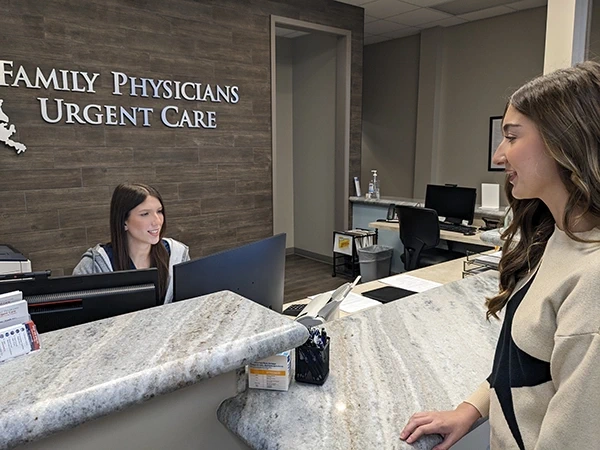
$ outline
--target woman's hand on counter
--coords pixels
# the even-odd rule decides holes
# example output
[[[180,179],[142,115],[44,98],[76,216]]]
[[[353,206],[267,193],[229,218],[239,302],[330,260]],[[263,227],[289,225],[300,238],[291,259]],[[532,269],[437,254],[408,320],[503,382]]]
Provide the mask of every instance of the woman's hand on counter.
[[[431,411],[415,413],[409,420],[407,424],[401,433],[400,438],[410,444],[414,442],[424,435],[433,434],[439,434],[443,436],[443,441],[431,450],[447,450],[467,433],[471,427],[481,416],[478,410],[471,404],[463,402],[455,410],[449,411]]]

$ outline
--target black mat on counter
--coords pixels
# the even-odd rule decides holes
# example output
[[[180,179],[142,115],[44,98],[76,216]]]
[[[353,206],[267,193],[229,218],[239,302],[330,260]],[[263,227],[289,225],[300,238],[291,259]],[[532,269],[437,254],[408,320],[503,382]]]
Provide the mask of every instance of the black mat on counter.
[[[395,287],[391,286],[387,286],[385,287],[379,288],[369,291],[364,292],[360,295],[385,303],[392,301],[415,294],[416,292]]]

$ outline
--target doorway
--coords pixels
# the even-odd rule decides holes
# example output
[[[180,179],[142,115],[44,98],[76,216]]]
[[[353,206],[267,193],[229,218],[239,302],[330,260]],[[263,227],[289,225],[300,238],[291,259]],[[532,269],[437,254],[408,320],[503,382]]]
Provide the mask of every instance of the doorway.
[[[348,224],[350,115],[350,31],[310,23],[276,16],[271,17],[272,138],[273,222],[274,233],[286,232],[288,252],[327,262],[331,261],[333,231],[347,229]]]

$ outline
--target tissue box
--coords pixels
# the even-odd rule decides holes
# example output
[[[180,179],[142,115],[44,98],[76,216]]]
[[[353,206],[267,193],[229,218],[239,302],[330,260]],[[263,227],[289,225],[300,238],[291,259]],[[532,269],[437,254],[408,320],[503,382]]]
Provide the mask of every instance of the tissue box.
[[[248,366],[249,381],[248,388],[286,391],[289,389],[292,371],[292,350],[289,350],[253,363]]]

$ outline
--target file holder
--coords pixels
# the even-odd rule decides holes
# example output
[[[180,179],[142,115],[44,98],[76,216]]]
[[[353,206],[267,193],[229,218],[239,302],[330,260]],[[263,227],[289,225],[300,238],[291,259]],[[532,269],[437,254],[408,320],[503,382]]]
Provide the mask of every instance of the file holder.
[[[358,253],[357,249],[378,244],[378,231],[358,228],[357,229],[344,231],[333,231],[333,258],[332,276],[334,277],[338,275],[353,278],[360,274],[360,269]]]
[[[462,278],[464,278],[486,272],[490,270],[498,270],[497,266],[493,266],[487,263],[478,261],[477,258],[481,254],[467,251],[467,256],[463,263]]]
[[[297,382],[308,383],[318,385],[322,385],[326,380],[329,374],[329,359],[330,339],[328,336],[323,349],[320,349],[309,341],[297,348],[295,352],[295,379]]]

